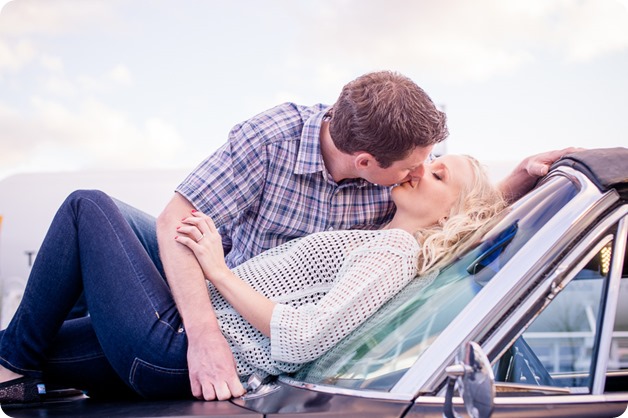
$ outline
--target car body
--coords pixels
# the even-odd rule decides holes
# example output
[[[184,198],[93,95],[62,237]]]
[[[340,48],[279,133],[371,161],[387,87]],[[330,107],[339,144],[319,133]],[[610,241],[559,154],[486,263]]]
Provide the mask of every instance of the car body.
[[[100,416],[104,408],[118,408],[115,416],[231,416],[286,417],[296,416],[329,417],[345,416],[376,417],[442,417],[448,401],[448,367],[459,363],[461,350],[474,341],[491,363],[492,416],[613,417],[621,415],[628,406],[628,302],[628,265],[626,245],[628,230],[628,148],[588,150],[571,155],[558,162],[536,188],[505,211],[475,247],[440,271],[434,281],[415,281],[333,349],[295,374],[260,383],[243,397],[226,402],[179,401],[120,403],[97,402],[89,399],[52,403],[40,408],[11,410],[10,416],[41,416],[43,408],[47,417],[64,410],[80,416]],[[465,406],[459,394],[454,392],[452,404],[457,413],[466,416]]]

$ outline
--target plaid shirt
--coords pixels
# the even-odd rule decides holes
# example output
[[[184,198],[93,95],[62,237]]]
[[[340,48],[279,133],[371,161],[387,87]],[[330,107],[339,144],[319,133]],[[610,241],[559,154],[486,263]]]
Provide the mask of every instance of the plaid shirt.
[[[188,199],[195,208],[211,216],[223,237],[227,266],[233,267],[266,250],[293,239],[319,231],[378,227],[389,221],[394,213],[394,206],[390,200],[390,188],[372,184],[360,179],[342,180],[339,185],[330,176],[324,165],[320,150],[319,136],[323,116],[328,106],[319,104],[308,108],[287,102],[235,126],[231,131],[227,143],[205,159],[175,190]]]

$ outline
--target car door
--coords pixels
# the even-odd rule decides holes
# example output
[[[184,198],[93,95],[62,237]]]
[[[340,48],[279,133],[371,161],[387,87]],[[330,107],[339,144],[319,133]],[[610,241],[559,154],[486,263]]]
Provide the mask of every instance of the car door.
[[[625,205],[610,215],[594,229],[574,243],[556,270],[563,279],[555,282],[551,292],[538,305],[538,311],[528,313],[528,319],[516,339],[505,346],[494,366],[496,393],[493,417],[528,416],[575,417],[581,416],[616,417],[623,413],[628,402],[628,308],[625,302],[628,298],[628,263],[626,259],[626,247],[628,220]],[[571,271],[560,271],[563,266]]]

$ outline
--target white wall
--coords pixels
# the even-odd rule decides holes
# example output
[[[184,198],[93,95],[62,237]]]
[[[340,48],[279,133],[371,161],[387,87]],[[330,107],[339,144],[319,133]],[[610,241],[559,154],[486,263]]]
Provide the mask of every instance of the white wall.
[[[58,207],[69,193],[77,189],[100,189],[119,199],[156,216],[172,196],[178,183],[184,179],[188,171],[174,171],[161,170],[157,171],[122,172],[87,172],[22,174],[13,176],[0,181],[0,215],[2,219],[0,226],[0,328],[6,327],[20,300],[25,283],[30,271],[30,265],[41,243],[49,225]]]

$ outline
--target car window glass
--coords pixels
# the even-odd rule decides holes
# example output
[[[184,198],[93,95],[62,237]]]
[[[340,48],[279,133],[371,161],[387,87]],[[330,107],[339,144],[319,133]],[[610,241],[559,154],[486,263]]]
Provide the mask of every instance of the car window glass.
[[[356,330],[319,359],[307,365],[293,376],[298,380],[354,388],[365,388],[385,391],[390,390],[403,374],[432,343],[488,281],[498,272],[523,245],[577,193],[577,187],[565,177],[555,177],[538,189],[532,192],[503,214],[497,224],[478,246],[440,271],[436,279],[429,281],[414,281]]]
[[[610,257],[613,241],[604,244],[600,250],[587,255],[589,259],[587,263],[554,299],[544,309],[499,360],[494,367],[496,381],[526,385],[530,385],[530,392],[535,394],[537,386],[550,386],[560,388],[567,388],[573,393],[589,393],[592,382],[593,361],[601,317],[601,310],[610,264]]]
[[[609,359],[607,369],[607,376],[605,388],[605,392],[626,391],[628,387],[628,305],[624,302],[628,300],[628,243],[624,237],[626,244],[619,293],[619,298],[614,325]],[[605,254],[605,262],[612,254]]]

